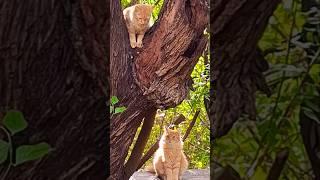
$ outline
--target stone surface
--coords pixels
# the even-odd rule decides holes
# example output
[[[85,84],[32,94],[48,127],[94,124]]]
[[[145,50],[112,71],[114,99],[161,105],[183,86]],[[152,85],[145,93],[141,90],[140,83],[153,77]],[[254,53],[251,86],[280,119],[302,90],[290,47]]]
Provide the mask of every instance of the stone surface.
[[[182,179],[183,180],[210,180],[210,173],[209,169],[204,169],[200,170],[196,169],[190,169],[183,174]],[[143,170],[139,170],[132,175],[129,180],[159,180],[159,179],[155,177],[155,175],[149,172],[147,172]]]

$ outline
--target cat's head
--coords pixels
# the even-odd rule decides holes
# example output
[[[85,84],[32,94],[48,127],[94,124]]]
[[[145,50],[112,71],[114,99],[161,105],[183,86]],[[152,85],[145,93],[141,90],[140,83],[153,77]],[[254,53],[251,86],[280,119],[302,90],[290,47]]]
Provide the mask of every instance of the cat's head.
[[[134,18],[139,25],[146,25],[148,24],[153,10],[153,6],[145,4],[137,4],[135,7],[134,14]]]
[[[179,131],[177,130],[173,130],[166,127],[164,127],[164,132],[162,136],[162,141],[166,144],[182,144],[181,136]]]

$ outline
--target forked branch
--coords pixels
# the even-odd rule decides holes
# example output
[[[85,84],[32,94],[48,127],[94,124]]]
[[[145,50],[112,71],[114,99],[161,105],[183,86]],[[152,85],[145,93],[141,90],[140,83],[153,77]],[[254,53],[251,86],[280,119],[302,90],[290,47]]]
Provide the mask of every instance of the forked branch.
[[[139,164],[139,160],[141,159],[143,152],[148,140],[153,126],[156,113],[156,109],[154,109],[147,112],[143,122],[143,125],[140,132],[138,137],[131,154],[126,164],[125,165],[125,174],[129,177],[133,174]]]

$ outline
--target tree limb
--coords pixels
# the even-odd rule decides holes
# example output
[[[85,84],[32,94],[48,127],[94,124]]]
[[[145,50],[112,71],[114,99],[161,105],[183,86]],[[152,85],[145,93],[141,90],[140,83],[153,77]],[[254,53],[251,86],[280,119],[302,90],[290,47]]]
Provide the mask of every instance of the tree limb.
[[[131,0],[130,5],[131,6],[132,6],[139,3],[139,1],[137,0]]]
[[[239,180],[241,179],[240,176],[237,171],[234,170],[231,166],[227,165],[226,167],[220,167],[216,169],[212,172],[212,178],[216,180]]]
[[[129,178],[134,172],[139,164],[139,160],[141,159],[143,152],[148,140],[153,126],[156,113],[156,109],[153,109],[147,112],[146,115],[144,119],[143,125],[140,132],[136,142],[129,158],[126,164],[125,163],[125,168],[124,170],[127,177],[129,180]]]
[[[183,137],[183,141],[185,141],[185,140],[189,135],[192,129],[195,124],[196,120],[197,119],[200,112],[200,110],[198,109],[193,117],[193,118],[186,131]]]
[[[282,149],[277,155],[275,160],[270,170],[268,175],[267,180],[275,180],[279,179],[279,178],[284,167],[286,162],[289,155],[289,150],[287,149]]]
[[[179,114],[179,116],[174,120],[173,125],[177,126],[178,125],[186,120],[185,116],[181,114]]]
[[[156,151],[158,149],[159,145],[159,140],[156,140],[158,141],[151,146],[151,147],[145,154],[142,158],[136,170],[137,170],[143,166],[145,162],[149,160]]]

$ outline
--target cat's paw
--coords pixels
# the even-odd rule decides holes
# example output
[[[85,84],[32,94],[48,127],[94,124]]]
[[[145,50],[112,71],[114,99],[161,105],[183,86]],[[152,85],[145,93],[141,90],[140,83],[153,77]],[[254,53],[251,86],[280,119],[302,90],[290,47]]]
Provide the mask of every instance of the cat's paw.
[[[136,48],[137,47],[137,43],[135,42],[130,42],[131,49],[132,48]]]
[[[141,42],[137,42],[137,46],[138,48],[142,48],[143,47],[143,43]]]

